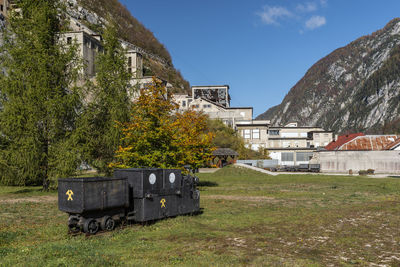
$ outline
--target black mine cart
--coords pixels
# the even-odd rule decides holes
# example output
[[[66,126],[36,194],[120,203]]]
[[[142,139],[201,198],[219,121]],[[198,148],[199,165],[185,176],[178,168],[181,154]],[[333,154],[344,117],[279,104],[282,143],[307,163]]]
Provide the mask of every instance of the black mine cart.
[[[190,176],[186,176],[182,180],[182,175],[180,170],[166,169],[121,169],[115,171],[114,175],[118,178],[127,178],[129,186],[130,196],[130,201],[133,206],[134,213],[133,220],[141,222],[175,216],[182,214],[194,213],[199,210],[199,202],[200,198],[195,184],[191,178],[190,187],[188,181]]]
[[[99,231],[99,226],[104,230],[112,230],[115,225],[115,220],[118,220],[120,216],[125,216],[125,211],[129,206],[129,200],[127,184],[127,180],[124,178],[118,179],[114,178],[96,177],[91,178],[73,178],[59,179],[58,184],[58,199],[59,209],[70,214],[68,224],[71,231],[79,231],[81,228],[84,232],[93,233]]]
[[[100,177],[88,178],[73,178],[59,179],[58,195],[59,199],[59,209],[69,214],[68,226],[71,232],[83,231],[92,235],[100,229],[105,230],[113,230],[116,222],[122,220],[131,220],[137,222],[145,222],[185,214],[197,213],[200,209],[200,195],[197,187],[198,179],[189,175],[183,176],[180,170],[172,169],[160,169],[147,168],[143,169],[123,169],[115,170],[113,178]]]

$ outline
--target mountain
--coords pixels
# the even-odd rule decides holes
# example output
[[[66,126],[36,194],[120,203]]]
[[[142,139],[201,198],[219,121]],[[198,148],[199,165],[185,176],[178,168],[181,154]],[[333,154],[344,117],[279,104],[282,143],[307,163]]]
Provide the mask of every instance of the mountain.
[[[338,49],[322,59],[312,66],[301,80],[286,95],[281,104],[273,107],[257,117],[257,119],[269,119],[273,125],[281,125],[296,120],[300,125],[309,126],[317,125],[341,133],[362,131],[368,133],[379,133],[400,132],[400,19],[396,18],[388,23],[384,28],[370,35],[362,37],[344,47]]]
[[[112,18],[116,23],[118,27],[118,33],[120,38],[141,48],[145,51],[144,56],[144,74],[147,76],[152,76],[154,75],[166,80],[172,84],[175,92],[185,92],[190,90],[190,85],[182,76],[180,72],[174,68],[170,54],[163,44],[159,42],[151,31],[130,14],[126,7],[121,4],[118,0],[64,0],[67,6],[68,15],[91,30],[101,34],[103,30],[107,18]]]

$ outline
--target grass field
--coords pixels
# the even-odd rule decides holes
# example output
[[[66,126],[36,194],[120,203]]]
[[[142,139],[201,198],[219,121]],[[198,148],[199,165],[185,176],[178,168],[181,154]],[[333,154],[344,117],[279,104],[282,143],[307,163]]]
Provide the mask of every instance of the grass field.
[[[112,232],[88,237],[84,235],[72,236],[67,234],[67,215],[57,210],[56,192],[45,193],[34,187],[26,188],[0,187],[0,266],[44,266],[146,265],[155,266],[165,265],[210,266],[243,265],[268,266],[308,266],[367,265],[400,266],[400,179],[376,179],[372,178],[308,175],[281,175],[273,177],[247,170],[229,167],[212,174],[200,174],[202,215],[184,216],[160,221],[148,226],[135,225],[119,228]]]

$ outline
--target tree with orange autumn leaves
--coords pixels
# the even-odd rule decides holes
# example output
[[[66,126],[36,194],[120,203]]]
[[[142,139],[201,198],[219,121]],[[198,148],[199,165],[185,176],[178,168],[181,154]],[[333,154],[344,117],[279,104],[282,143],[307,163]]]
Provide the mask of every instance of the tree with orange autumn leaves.
[[[164,85],[159,80],[154,78],[152,84],[140,90],[140,95],[133,105],[130,122],[118,125],[123,134],[122,144],[116,152],[115,161],[110,163],[109,167],[116,168],[149,167],[166,168],[178,168],[183,169],[183,165],[190,165],[195,169],[210,161],[214,148],[212,145],[213,133],[207,131],[207,116],[192,110],[185,111],[184,113],[173,113],[179,107],[174,101],[171,94],[167,91]]]

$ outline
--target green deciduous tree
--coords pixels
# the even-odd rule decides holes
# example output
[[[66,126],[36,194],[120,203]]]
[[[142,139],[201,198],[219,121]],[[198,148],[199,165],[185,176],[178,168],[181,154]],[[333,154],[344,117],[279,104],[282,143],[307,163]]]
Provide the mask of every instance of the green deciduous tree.
[[[108,174],[110,170],[107,165],[113,160],[114,154],[120,143],[121,133],[116,126],[116,122],[126,123],[129,120],[130,114],[132,87],[130,83],[132,76],[128,71],[126,54],[117,37],[116,27],[113,23],[109,23],[104,32],[103,37],[104,53],[100,53],[97,58],[96,63],[97,72],[96,77],[96,84],[92,84],[88,93],[88,103],[82,116],[80,126],[82,141],[83,157],[88,163],[99,171]]]
[[[221,120],[214,120],[208,119],[208,130],[216,135],[213,140],[213,146],[220,148],[230,148],[234,150],[239,153],[239,159],[270,159],[269,154],[266,149],[260,148],[258,152],[247,148],[243,139],[235,130],[230,127],[226,126]]]
[[[75,127],[75,123],[80,106],[79,90],[74,85],[78,76],[79,70],[76,46],[66,46],[60,40],[60,32],[64,32],[63,25],[68,25],[60,19],[59,13],[63,8],[58,0],[22,0],[17,2],[21,11],[11,15],[7,29],[3,33],[5,42],[1,48],[1,67],[3,72],[0,76],[1,103],[0,118],[0,133],[1,137],[0,160],[0,178],[3,183],[15,185],[41,184],[47,190],[51,178],[71,174],[76,170],[77,162],[76,152],[72,149],[73,145],[72,137]]]

